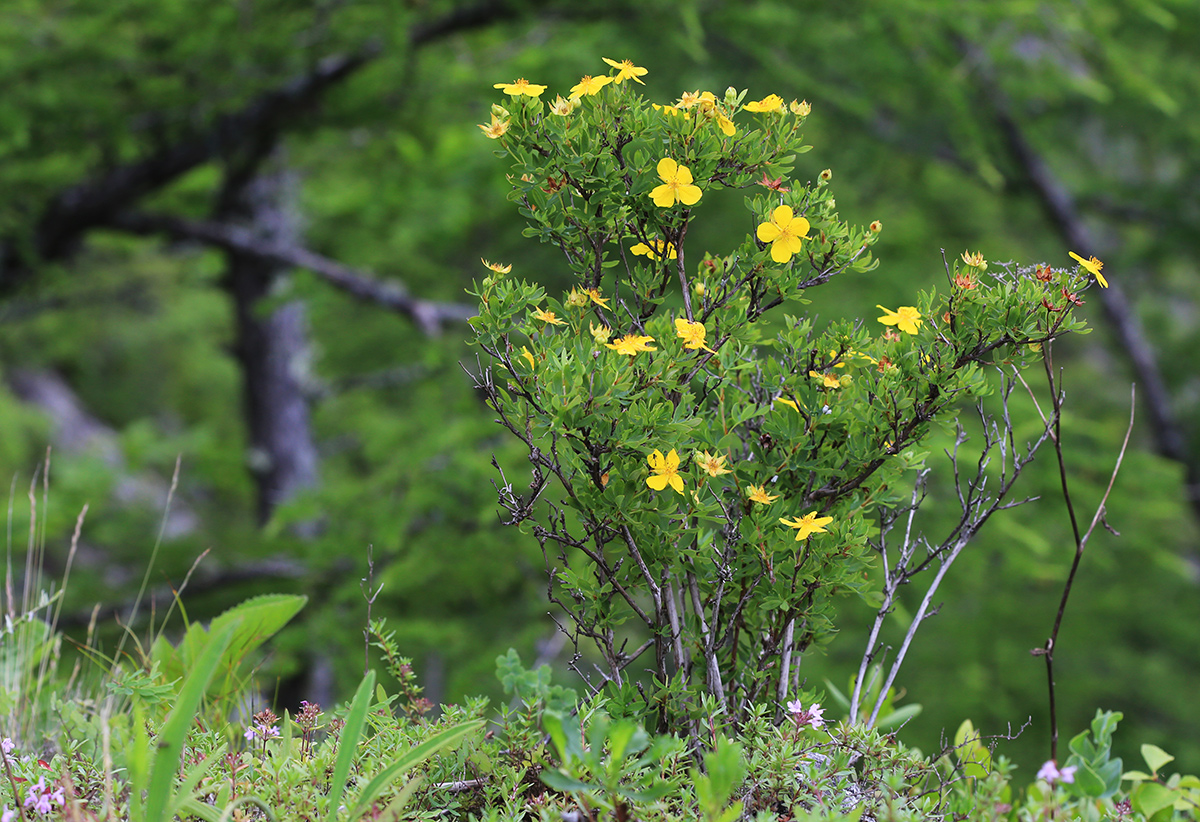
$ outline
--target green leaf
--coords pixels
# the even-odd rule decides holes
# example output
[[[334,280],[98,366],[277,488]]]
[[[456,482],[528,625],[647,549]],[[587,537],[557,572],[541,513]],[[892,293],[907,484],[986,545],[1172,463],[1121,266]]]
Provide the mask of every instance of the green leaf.
[[[435,755],[445,749],[454,747],[466,736],[482,729],[485,724],[483,720],[473,720],[449,727],[414,747],[378,774],[364,787],[351,811],[349,818],[354,820],[383,793],[394,780],[405,772]]]
[[[598,790],[599,786],[588,783],[571,776],[560,769],[552,770],[548,769],[542,771],[539,775],[543,783],[555,790],[563,792],[577,792]]]
[[[167,812],[174,779],[178,771],[187,731],[196,720],[197,711],[207,688],[239,626],[236,621],[227,621],[221,630],[214,633],[185,680],[174,707],[164,723],[155,748],[151,754],[150,774],[144,806],[144,819],[148,822],[156,822],[174,815]]]
[[[1174,760],[1173,756],[1167,753],[1159,747],[1152,744],[1143,744],[1141,747],[1141,752],[1144,759],[1154,775],[1161,767]]]
[[[1177,798],[1176,792],[1156,782],[1142,782],[1132,793],[1131,799],[1134,810],[1150,816],[1165,808],[1172,806]]]
[[[338,752],[331,780],[330,790],[327,800],[326,822],[335,822],[357,747],[365,722],[375,681],[375,672],[370,670],[361,682],[353,698],[350,709],[338,740]]]

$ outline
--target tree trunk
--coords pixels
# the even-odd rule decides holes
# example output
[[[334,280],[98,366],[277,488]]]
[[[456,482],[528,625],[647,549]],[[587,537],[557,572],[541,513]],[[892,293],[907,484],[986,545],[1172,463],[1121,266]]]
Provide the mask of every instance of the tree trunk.
[[[295,299],[268,311],[262,302],[285,284],[287,267],[233,251],[226,254],[228,267],[225,284],[233,300],[236,323],[235,351],[243,376],[243,405],[250,445],[249,466],[257,487],[257,511],[260,524],[268,521],[277,507],[301,491],[317,484],[317,454],[311,431],[309,405],[304,390],[308,353],[307,327],[304,304]],[[228,183],[216,216],[241,225],[266,240],[290,245],[299,243],[299,217],[291,207],[291,176],[277,164],[272,168]],[[299,536],[313,536],[318,524],[311,521],[295,527]]]

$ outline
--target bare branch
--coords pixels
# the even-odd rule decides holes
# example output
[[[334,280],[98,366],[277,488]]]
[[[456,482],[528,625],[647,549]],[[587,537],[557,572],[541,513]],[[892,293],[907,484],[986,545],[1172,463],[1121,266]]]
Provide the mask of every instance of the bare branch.
[[[478,312],[474,307],[463,304],[433,302],[411,296],[403,285],[396,281],[384,281],[364,272],[353,269],[303,247],[265,239],[250,230],[231,224],[177,218],[167,215],[139,213],[124,213],[112,217],[105,222],[110,227],[141,235],[164,234],[175,238],[199,241],[216,247],[280,264],[293,266],[312,271],[336,287],[361,300],[375,303],[412,319],[426,334],[439,334],[443,323],[464,322]]]

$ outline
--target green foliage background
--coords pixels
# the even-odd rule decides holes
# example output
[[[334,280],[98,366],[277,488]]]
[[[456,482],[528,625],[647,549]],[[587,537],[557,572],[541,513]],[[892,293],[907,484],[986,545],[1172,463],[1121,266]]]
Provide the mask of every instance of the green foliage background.
[[[487,121],[494,83],[522,76],[564,92],[608,56],[648,66],[647,93],[667,103],[686,90],[738,87],[813,103],[799,180],[831,167],[845,219],[883,222],[878,270],[810,294],[821,318],[874,317],[875,304],[900,305],[944,276],[941,255],[979,249],[989,260],[1068,262],[1062,237],[1042,212],[996,121],[998,109],[1010,112],[1102,242],[1097,252],[1148,328],[1181,420],[1195,418],[1197,200],[1200,76],[1191,44],[1200,39],[1200,8],[1186,1],[806,2],[483,3],[489,22],[413,45],[414,31],[457,10],[452,2],[332,4],[279,1],[235,4],[21,0],[0,12],[0,237],[25,244],[51,196],[101,170],[173,142],[332,55],[377,47],[379,55],[292,126],[285,139],[286,161],[297,176],[307,246],[338,261],[403,281],[417,296],[459,302],[485,257],[559,290],[566,272],[546,248],[522,238],[497,158],[474,124]],[[268,587],[310,594],[311,603],[280,641],[263,679],[297,674],[318,653],[330,658],[342,689],[357,681],[366,611],[360,588],[370,544],[384,590],[375,607],[448,702],[496,690],[493,658],[512,645],[530,660],[555,628],[545,612],[542,559],[532,538],[497,525],[492,454],[513,478],[525,470],[461,372],[473,360],[460,326],[431,339],[406,320],[336,292],[314,275],[297,271],[286,294],[306,300],[314,350],[307,381],[322,458],[320,487],[285,507],[265,530],[255,527],[228,298],[220,289],[222,256],[203,247],[96,231],[69,261],[40,268],[31,282],[0,297],[0,375],[31,367],[56,369],[96,417],[115,430],[126,469],[170,477],[177,454],[183,458],[178,500],[196,512],[199,529],[166,544],[152,579],[179,582],[202,550],[213,549],[200,571],[278,555],[303,561],[301,579],[232,583],[185,599],[195,619]],[[1108,520],[1120,535],[1093,539],[1057,649],[1062,734],[1081,730],[1099,706],[1125,712],[1119,747],[1152,741],[1177,755],[1183,772],[1200,768],[1200,708],[1191,697],[1200,668],[1196,519],[1185,503],[1181,467],[1156,455],[1142,408],[1133,446],[1109,503]],[[953,570],[940,615],[923,629],[900,680],[925,711],[901,734],[930,753],[967,716],[988,735],[1033,719],[1029,731],[1001,747],[1030,769],[1046,755],[1045,671],[1028,652],[1047,637],[1073,547],[1051,464],[1043,461],[1027,488],[1043,499],[996,521]],[[55,454],[44,515],[49,572],[61,567],[76,515],[87,500],[88,580],[71,590],[68,611],[129,597],[149,555],[162,510],[117,503],[113,466],[95,454]],[[1083,311],[1099,332],[1059,347],[1068,394],[1065,448],[1082,511],[1098,502],[1126,426],[1131,373],[1094,300]],[[25,494],[52,426],[0,383],[0,470],[13,484],[10,546],[19,556],[28,530]],[[147,207],[204,218],[221,181],[218,166],[208,163],[152,195]],[[868,615],[848,600],[842,634],[806,674],[842,686],[856,664]],[[738,197],[706,204],[709,242],[726,245],[752,228]],[[286,525],[317,517],[324,528],[315,541],[294,538]],[[935,534],[942,507],[936,487],[924,512]]]

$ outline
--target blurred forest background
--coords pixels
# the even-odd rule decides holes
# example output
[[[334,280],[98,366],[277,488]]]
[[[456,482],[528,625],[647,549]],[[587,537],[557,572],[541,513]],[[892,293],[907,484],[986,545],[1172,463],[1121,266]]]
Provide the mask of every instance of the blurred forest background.
[[[526,662],[563,660],[545,601],[545,565],[533,537],[498,526],[492,454],[512,479],[525,476],[520,454],[470,388],[466,289],[494,259],[553,291],[569,286],[551,250],[524,238],[492,143],[476,127],[502,95],[491,84],[523,77],[564,93],[583,75],[608,73],[601,56],[647,66],[646,95],[670,103],[686,90],[736,88],[809,100],[808,143],[794,177],[802,182],[831,167],[841,215],[856,223],[883,221],[878,270],[807,293],[822,317],[867,317],[945,282],[942,257],[977,249],[989,260],[1069,266],[1068,249],[1101,257],[1112,288],[1089,290],[1083,314],[1097,331],[1057,347],[1068,396],[1064,446],[1083,517],[1099,502],[1129,418],[1130,382],[1139,386],[1134,441],[1108,506],[1109,532],[1092,538],[1056,650],[1061,732],[1069,739],[1101,707],[1125,712],[1118,752],[1152,741],[1178,756],[1183,773],[1200,769],[1200,457],[1197,301],[1200,297],[1200,5],[1190,0],[852,0],[836,3],[790,1],[322,0],[7,0],[0,14],[0,475],[9,483],[8,550],[17,567],[26,553],[33,496],[48,580],[61,577],[77,515],[89,504],[65,610],[68,631],[82,636],[96,601],[111,649],[162,527],[162,548],[150,582],[160,612],[203,551],[184,597],[190,619],[204,619],[254,593],[295,590],[312,598],[261,673],[283,702],[342,697],[361,673],[366,606],[360,587],[372,545],[377,616],[387,616],[435,701],[496,692],[494,657],[514,646]],[[1000,747],[1032,772],[1048,740],[1045,667],[1028,652],[1046,642],[1074,548],[1050,452],[1045,453],[1025,488],[1044,499],[992,521],[946,581],[940,614],[921,630],[900,681],[924,711],[900,735],[929,753],[968,716],[988,735],[1033,722],[1021,737]],[[846,600],[842,632],[823,654],[804,658],[809,685],[845,687],[863,647],[866,606]],[[704,204],[714,252],[754,227],[737,197]],[[936,529],[940,486],[932,489],[926,525]],[[178,457],[178,486],[163,518]]]

